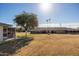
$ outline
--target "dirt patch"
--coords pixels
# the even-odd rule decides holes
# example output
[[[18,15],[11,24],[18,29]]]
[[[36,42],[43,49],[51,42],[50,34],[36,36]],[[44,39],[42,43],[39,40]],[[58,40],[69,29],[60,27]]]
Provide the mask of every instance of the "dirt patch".
[[[25,55],[30,56],[79,56],[79,35],[73,35],[65,34],[67,35],[63,34],[53,34],[49,35],[45,34],[40,34],[36,35],[32,35],[34,39],[28,46],[24,46],[24,47],[20,49],[20,52],[16,52],[15,56],[16,55],[27,56]]]

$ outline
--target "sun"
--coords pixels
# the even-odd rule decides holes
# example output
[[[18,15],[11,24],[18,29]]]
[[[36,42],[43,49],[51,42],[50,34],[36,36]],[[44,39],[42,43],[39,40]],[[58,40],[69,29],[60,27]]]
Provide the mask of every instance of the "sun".
[[[40,9],[46,12],[48,12],[50,10],[51,4],[49,3],[40,3]]]

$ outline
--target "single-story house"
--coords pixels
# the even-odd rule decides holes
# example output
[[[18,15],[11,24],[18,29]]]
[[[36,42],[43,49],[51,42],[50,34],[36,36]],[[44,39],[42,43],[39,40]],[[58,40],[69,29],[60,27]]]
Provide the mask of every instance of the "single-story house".
[[[6,40],[10,38],[15,38],[15,29],[16,28],[12,27],[12,25],[7,24],[3,23],[0,23],[0,41]]]
[[[49,33],[54,34],[52,33],[59,34],[79,34],[79,29],[76,29],[64,27],[38,27],[33,30],[31,30],[31,33],[34,34],[39,34],[44,33],[42,34]]]

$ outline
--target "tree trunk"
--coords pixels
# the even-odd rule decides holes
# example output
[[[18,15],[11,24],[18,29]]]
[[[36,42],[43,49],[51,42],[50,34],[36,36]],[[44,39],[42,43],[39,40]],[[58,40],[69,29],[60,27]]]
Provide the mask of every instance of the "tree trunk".
[[[27,31],[25,31],[25,38],[27,38]]]

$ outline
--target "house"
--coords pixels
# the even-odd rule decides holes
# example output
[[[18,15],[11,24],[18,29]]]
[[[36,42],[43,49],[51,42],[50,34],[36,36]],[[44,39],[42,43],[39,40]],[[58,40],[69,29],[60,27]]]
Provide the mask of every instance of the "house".
[[[15,28],[11,27],[13,26],[8,24],[2,23],[0,23],[0,41],[6,40],[10,38],[15,38]]]
[[[33,34],[37,34],[40,33],[38,34],[44,33],[42,34],[49,33],[54,34],[52,33],[59,34],[79,34],[79,29],[76,29],[64,27],[38,27],[33,30],[31,30],[31,33]]]

